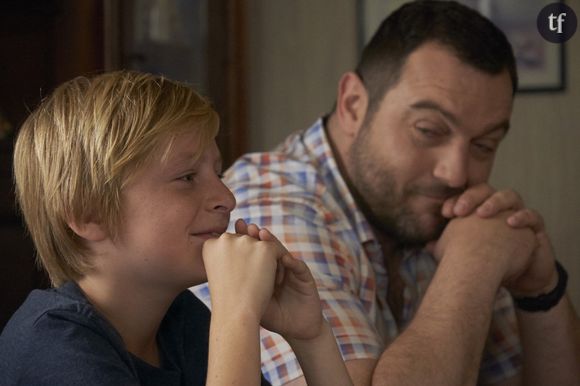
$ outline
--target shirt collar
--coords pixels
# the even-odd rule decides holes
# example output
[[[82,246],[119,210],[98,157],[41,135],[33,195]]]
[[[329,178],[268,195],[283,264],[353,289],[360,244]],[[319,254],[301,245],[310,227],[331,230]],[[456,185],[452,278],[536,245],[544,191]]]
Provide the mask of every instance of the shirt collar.
[[[376,240],[371,226],[357,205],[339,169],[325,129],[323,119],[320,118],[308,129],[303,134],[303,142],[307,150],[315,161],[327,189],[341,207],[348,219],[353,219],[352,223],[362,244],[363,243]]]

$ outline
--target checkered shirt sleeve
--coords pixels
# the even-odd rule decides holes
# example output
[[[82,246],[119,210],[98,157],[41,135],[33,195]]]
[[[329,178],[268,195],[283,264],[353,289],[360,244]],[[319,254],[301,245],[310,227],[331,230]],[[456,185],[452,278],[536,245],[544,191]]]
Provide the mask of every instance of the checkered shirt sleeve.
[[[291,136],[277,152],[248,154],[236,162],[226,173],[225,181],[236,197],[238,205],[231,218],[240,218],[268,229],[281,240],[292,254],[306,262],[315,277],[325,317],[331,326],[344,360],[363,359],[378,359],[385,347],[400,333],[387,305],[380,306],[377,300],[386,299],[386,273],[382,265],[382,258],[363,246],[361,236],[369,226],[354,204],[351,196],[338,171],[319,120],[308,131]],[[521,352],[514,310],[508,292],[502,289],[498,295],[478,381],[482,384],[493,383],[516,374],[521,366]],[[290,347],[282,337],[263,328],[261,332],[262,370],[265,376],[274,386],[284,384],[302,376],[302,371]],[[424,294],[435,270],[432,259],[420,251],[407,262],[408,285],[405,298],[406,320],[410,321]],[[196,286],[192,291],[210,307],[210,301],[207,285]]]
[[[280,181],[281,175],[253,167],[242,160],[235,164],[233,172],[228,172],[226,178],[239,203],[232,216],[232,220],[239,218],[266,228],[276,235],[293,255],[302,259],[310,268],[316,280],[324,315],[332,328],[344,359],[378,358],[384,348],[375,328],[376,305],[374,289],[374,277],[372,267],[364,258],[364,252],[346,219],[337,217],[326,209],[327,202],[321,206],[320,198],[325,196],[325,187],[312,181],[315,187],[311,195],[290,181]],[[282,337],[277,334],[261,329],[262,370],[266,378],[274,385],[284,384],[302,375],[299,364],[290,347]],[[193,290],[203,301],[210,302],[206,286],[200,286]],[[284,169],[292,168],[293,162],[284,162]],[[307,171],[302,177],[309,179]],[[301,163],[295,167],[305,168]],[[263,158],[259,164],[265,164]]]

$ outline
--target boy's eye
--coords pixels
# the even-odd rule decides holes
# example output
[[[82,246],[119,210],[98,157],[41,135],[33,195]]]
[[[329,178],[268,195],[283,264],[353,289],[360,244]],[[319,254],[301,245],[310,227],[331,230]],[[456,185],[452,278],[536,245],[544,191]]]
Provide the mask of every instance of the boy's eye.
[[[185,175],[184,175],[177,179],[187,182],[192,182],[194,180],[195,174],[196,173],[190,173]]]

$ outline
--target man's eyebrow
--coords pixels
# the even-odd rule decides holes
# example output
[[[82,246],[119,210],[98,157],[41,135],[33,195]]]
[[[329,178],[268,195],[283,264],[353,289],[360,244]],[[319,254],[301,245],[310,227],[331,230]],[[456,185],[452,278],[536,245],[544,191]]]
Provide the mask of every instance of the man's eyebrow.
[[[412,109],[419,110],[423,109],[428,110],[432,110],[441,114],[454,125],[458,127],[458,122],[456,117],[449,111],[442,107],[442,106],[431,100],[421,100],[414,103],[410,106]],[[480,137],[491,133],[498,130],[503,130],[503,135],[507,134],[510,127],[510,120],[505,120],[495,124],[491,125],[485,132],[480,135]]]
[[[502,139],[508,132],[510,127],[510,123],[509,120],[505,120],[496,125],[493,125],[478,137],[483,137],[487,135],[501,130],[502,132]]]
[[[415,110],[431,110],[439,113],[454,124],[454,126],[458,124],[457,119],[453,114],[435,102],[431,100],[421,100],[412,104],[410,107]]]

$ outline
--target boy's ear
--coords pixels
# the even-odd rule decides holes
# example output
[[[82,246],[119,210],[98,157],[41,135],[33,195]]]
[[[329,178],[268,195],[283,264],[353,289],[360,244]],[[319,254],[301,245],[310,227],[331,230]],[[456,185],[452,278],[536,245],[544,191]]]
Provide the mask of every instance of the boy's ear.
[[[367,112],[368,104],[368,94],[363,82],[357,74],[353,72],[347,72],[340,78],[338,91],[336,111],[341,124],[340,126],[346,135],[353,138],[357,135],[359,130],[362,126]]]
[[[105,239],[108,234],[100,223],[88,220],[84,221],[70,220],[66,222],[73,232],[83,239],[94,242],[101,241]]]

